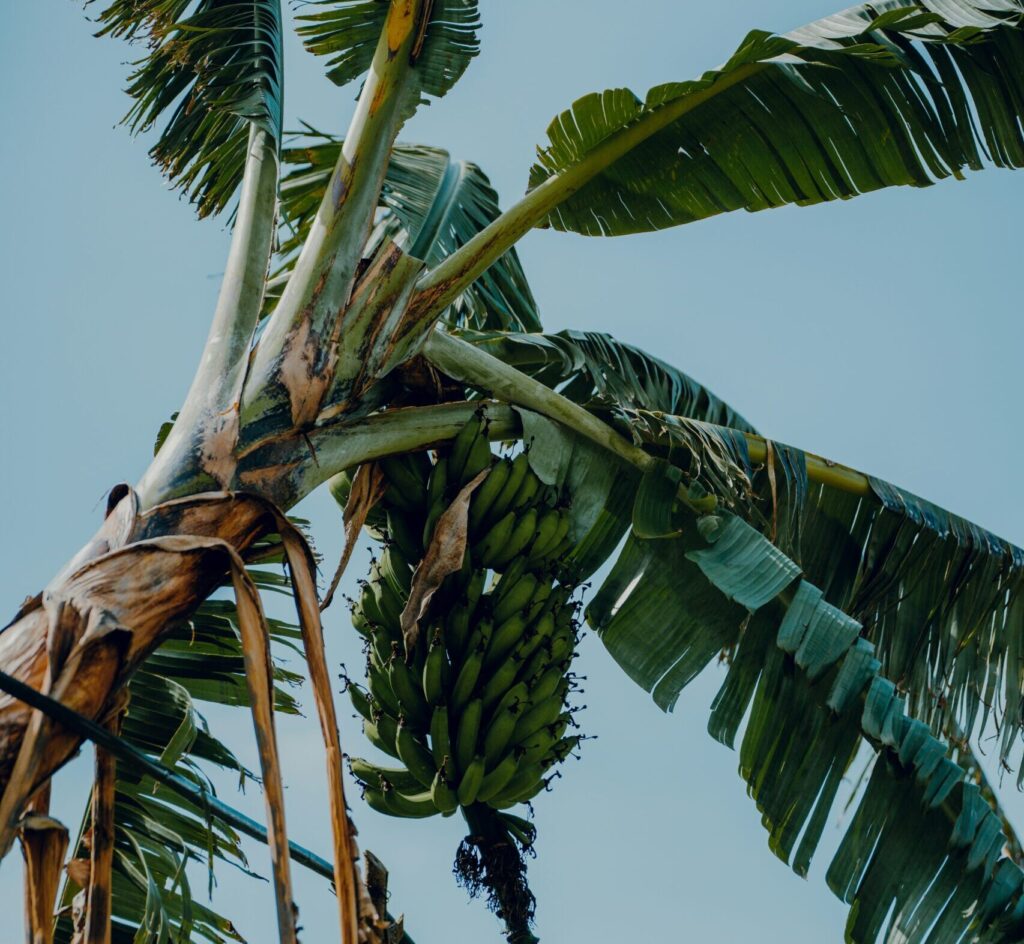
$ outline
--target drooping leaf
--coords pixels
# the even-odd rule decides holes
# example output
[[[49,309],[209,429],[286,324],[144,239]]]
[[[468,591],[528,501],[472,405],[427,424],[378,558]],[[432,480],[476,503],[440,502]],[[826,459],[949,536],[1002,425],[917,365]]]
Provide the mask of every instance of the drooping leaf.
[[[156,940],[205,940],[214,944],[241,939],[230,920],[194,899],[184,870],[187,862],[205,863],[212,883],[214,862],[219,860],[248,871],[239,835],[207,810],[119,764],[115,803],[115,851],[112,904],[115,941]],[[215,736],[194,702],[201,701],[244,707],[250,706],[234,602],[208,599],[185,625],[178,626],[129,682],[129,702],[120,734],[126,741],[216,794],[203,768],[206,764],[237,773],[241,781],[256,777],[241,765],[231,749]],[[275,709],[289,713],[298,712],[298,704],[284,686],[297,684],[302,678],[275,661]],[[278,649],[297,651],[298,628],[280,620],[268,620],[269,632]],[[288,591],[288,580],[267,569],[250,569],[251,577],[263,588]],[[69,919],[59,920],[55,940],[60,944],[70,944],[72,931]],[[68,882],[61,896],[67,905],[76,889]]]
[[[298,32],[308,50],[317,56],[329,56],[327,76],[337,85],[344,85],[360,77],[369,70],[377,43],[384,27],[390,0],[313,0],[305,5],[317,11],[300,15]],[[427,7],[430,17],[414,50],[413,73],[423,94],[438,97],[445,95],[461,77],[480,49],[477,34],[480,20],[477,0],[433,0]]]
[[[805,453],[776,443],[766,450],[776,473],[751,462],[747,434],[690,420],[637,410],[638,434],[654,451],[692,451],[682,481],[709,467],[742,499],[693,522],[678,537],[647,539],[631,533],[587,608],[587,617],[618,664],[666,710],[671,710],[682,689],[723,652],[729,654],[729,671],[712,708],[708,731],[731,746],[747,717],[740,750],[740,769],[763,815],[771,849],[801,874],[806,874],[848,768],[865,742],[877,753],[874,777],[863,794],[842,851],[830,871],[830,885],[852,906],[848,932],[851,942],[953,940],[968,927],[976,940],[1014,941],[1022,930],[1024,876],[1015,863],[1000,858],[1002,817],[994,794],[987,790],[982,816],[972,796],[978,782],[957,747],[955,762],[939,734],[954,721],[941,677],[903,698],[886,675],[892,637],[877,637],[878,609],[867,610],[873,622],[846,606],[869,587],[888,582],[893,596],[885,600],[891,633],[921,635],[922,606],[902,610],[901,597],[930,566],[949,577],[935,546],[954,556],[966,550],[947,545],[931,527],[966,536],[967,524],[898,490],[904,514],[897,518],[895,499],[882,503],[880,482],[864,495],[853,495],[808,482]],[[573,478],[573,466],[597,448],[543,417],[519,409],[533,467],[545,482],[579,495],[588,512],[573,536],[601,553],[588,555],[585,577],[612,554],[629,528],[639,478],[606,454],[607,476]],[[965,655],[968,683],[959,696],[977,708],[979,683],[996,676],[1016,686],[1015,661],[1004,663],[1000,650],[1017,651],[1022,628],[1007,618],[1003,640],[986,633],[972,654],[973,637],[957,639],[963,619],[928,626],[937,648]],[[897,551],[887,533],[911,529],[929,553],[917,560]],[[958,605],[965,586],[930,583],[935,613]],[[824,529],[821,517],[832,493],[848,516]],[[974,539],[998,554],[1013,554],[1009,545],[975,528]],[[992,616],[994,625],[1007,604],[1004,584]],[[939,921],[948,937],[926,937],[933,921]],[[1019,713],[999,720],[1019,733]],[[986,572],[981,569],[974,593],[983,593]],[[990,653],[999,665],[976,670]],[[615,479],[630,483],[616,494]],[[919,830],[928,842],[913,841]]]
[[[992,719],[1000,728],[1000,757],[1005,761],[1017,745],[1024,721],[1024,708],[1019,661],[1024,639],[1024,550],[983,529],[900,488],[873,477],[862,476],[863,491],[853,493],[808,478],[806,453],[793,447],[769,442],[768,458],[753,464],[746,433],[677,417],[634,410],[632,429],[641,439],[682,466],[685,481],[696,481],[719,498],[719,502],[767,536],[824,592],[825,599],[863,624],[863,635],[876,646],[883,673],[908,693],[910,713],[955,739]]]
[[[500,214],[497,197],[485,174],[474,164],[453,160],[445,150],[425,146],[397,144],[393,150],[381,196],[382,215],[366,253],[385,238],[404,239],[409,253],[433,266],[461,246]],[[307,236],[341,149],[340,139],[310,129],[284,149],[282,159],[286,169],[281,188],[281,240],[277,265],[268,287],[266,308],[268,312],[282,291],[298,253]],[[540,325],[536,305],[515,250],[511,249],[454,301],[445,321],[477,328],[539,329]]]
[[[924,186],[990,163],[1000,167],[1024,167],[1024,84],[1024,7],[1016,0],[886,0],[854,7],[783,36],[752,31],[729,61],[695,80],[656,86],[642,100],[625,88],[583,96],[550,124],[547,143],[530,175],[531,190],[560,174],[584,175],[586,181],[550,213],[545,225],[588,235],[616,235],[664,228],[739,209],[754,211],[790,204],[806,205],[847,198],[889,186]]]
[[[638,348],[602,333],[565,330],[553,334],[463,330],[460,334],[464,339],[480,346],[495,357],[557,390],[569,399],[595,410],[607,411],[627,423],[632,423],[634,409],[662,412],[751,432],[756,431],[745,419],[701,384],[679,370]]]
[[[260,129],[276,142],[280,141],[283,101],[283,60],[280,0],[114,0],[99,14],[100,34],[118,36],[146,46],[146,55],[134,63],[127,91],[136,102],[123,120],[134,133],[151,129],[168,115],[150,154],[156,164],[196,206],[200,217],[220,212],[228,204],[242,179],[252,128]]]
[[[877,753],[874,770],[827,875],[831,889],[851,907],[846,934],[853,944],[887,940],[912,944],[962,939],[1007,942],[1018,939],[1024,925],[1024,872],[1001,852],[1006,841],[1000,819],[926,724],[909,716],[895,686],[880,674],[881,666],[859,623],[831,604],[767,538],[740,519],[728,515],[717,541],[708,545],[696,537],[644,542],[632,537],[588,609],[588,617],[622,667],[668,709],[678,693],[723,647],[738,647],[712,712],[711,733],[730,744],[744,715],[750,711],[740,750],[740,771],[762,815],[772,851],[805,875],[843,779],[863,740]]]

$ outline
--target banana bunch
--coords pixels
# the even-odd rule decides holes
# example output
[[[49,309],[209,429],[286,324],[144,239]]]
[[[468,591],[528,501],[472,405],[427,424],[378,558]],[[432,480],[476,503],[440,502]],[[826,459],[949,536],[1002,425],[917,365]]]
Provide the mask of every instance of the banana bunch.
[[[474,418],[433,462],[425,452],[382,461],[388,488],[382,504],[386,519],[382,552],[353,606],[353,624],[367,641],[366,686],[349,685],[353,705],[364,720],[364,730],[371,744],[400,762],[386,767],[354,757],[351,770],[363,785],[369,806],[388,815],[413,818],[450,814],[478,803],[503,811],[535,796],[549,782],[548,771],[572,752],[580,742],[567,701],[575,686],[570,669],[576,646],[576,605],[570,600],[571,588],[558,582],[558,562],[570,547],[568,514],[530,468],[525,452],[512,459],[493,457],[483,423]],[[413,651],[406,653],[399,619],[408,598],[414,569],[429,543],[437,521],[463,486],[485,470],[490,470],[470,498],[468,547],[461,570],[449,576],[435,594]],[[510,814],[501,815],[513,836],[528,830],[529,824]]]

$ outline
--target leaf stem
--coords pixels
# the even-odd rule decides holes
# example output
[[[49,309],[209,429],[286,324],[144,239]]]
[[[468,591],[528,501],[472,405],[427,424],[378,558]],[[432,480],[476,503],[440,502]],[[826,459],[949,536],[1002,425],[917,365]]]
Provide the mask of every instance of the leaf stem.
[[[391,0],[371,65],[334,169],[307,238],[280,299],[257,346],[243,395],[242,430],[255,426],[254,435],[264,435],[270,426],[298,424],[316,415],[331,365],[341,318],[349,300],[357,268],[374,218],[393,142],[409,111],[409,97],[412,93],[410,54],[423,5],[421,0]],[[314,380],[291,380],[294,375]]]
[[[258,322],[276,226],[279,166],[277,141],[271,133],[253,124],[250,128],[247,157],[227,263],[206,344],[185,401],[165,443],[139,483],[138,492],[153,505],[163,499],[171,483],[193,474],[199,463],[204,444],[228,423],[236,408],[246,370],[251,343]]]
[[[596,176],[641,143],[685,114],[732,86],[743,81],[763,67],[761,63],[751,63],[719,77],[711,86],[679,97],[660,107],[644,113],[637,121],[610,135],[575,164],[549,177],[419,280],[411,305],[423,323],[430,324],[462,292],[531,229],[544,221],[552,210],[575,193]]]
[[[479,348],[436,328],[428,338],[423,349],[423,355],[444,373],[471,386],[480,387],[509,402],[535,411],[577,432],[641,471],[649,469],[657,460],[641,448],[631,443],[609,426],[572,401]],[[678,499],[695,511],[704,512],[714,507],[714,496],[696,500],[690,499],[683,488]]]

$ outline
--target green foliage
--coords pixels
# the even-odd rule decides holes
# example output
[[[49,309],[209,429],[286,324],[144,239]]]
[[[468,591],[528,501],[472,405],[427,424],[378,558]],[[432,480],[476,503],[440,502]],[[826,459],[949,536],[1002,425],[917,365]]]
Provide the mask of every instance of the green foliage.
[[[100,32],[145,44],[147,55],[134,63],[127,92],[136,101],[124,119],[133,132],[148,131],[169,114],[149,155],[195,205],[200,216],[218,213],[229,203],[243,176],[252,128],[260,129],[276,142],[280,139],[283,102],[282,22],[279,0],[197,0],[115,0],[99,14]]]
[[[382,216],[366,250],[369,255],[382,238],[405,234],[408,253],[434,266],[500,215],[497,196],[482,169],[471,163],[453,160],[445,150],[421,145],[397,144],[393,150],[380,197]],[[282,158],[286,171],[281,187],[282,232],[276,271],[268,286],[267,312],[280,295],[309,231],[342,146],[339,139],[311,130],[283,150]],[[536,305],[515,250],[510,249],[454,302],[445,317],[450,323],[484,329],[539,330],[540,323]]]
[[[300,15],[298,32],[308,50],[317,56],[329,56],[327,76],[337,85],[345,85],[368,72],[385,21],[389,4],[388,0],[314,0],[304,6],[316,8],[316,12]],[[414,72],[422,93],[436,97],[443,97],[461,77],[480,48],[476,33],[480,25],[477,0],[435,0],[427,6],[431,14],[421,41],[413,51]]]
[[[565,330],[553,334],[531,333],[462,331],[460,336],[482,348],[505,363],[542,382],[573,401],[596,411],[607,412],[626,423],[633,423],[635,410],[663,412],[730,427],[742,431],[754,432],[753,427],[727,404],[685,373],[638,348],[602,333]]]
[[[591,449],[545,420],[524,412],[525,434],[542,444],[535,468],[543,480],[569,484],[573,499],[598,509],[573,533],[586,542],[598,531],[606,558],[626,541],[587,609],[587,618],[619,665],[666,710],[671,710],[681,690],[723,652],[729,653],[729,671],[713,706],[708,730],[730,745],[749,713],[740,749],[740,770],[763,816],[773,852],[805,875],[849,765],[865,740],[877,754],[871,777],[828,875],[829,886],[851,907],[847,939],[866,943],[891,933],[908,942],[951,939],[967,925],[979,941],[1015,941],[1024,927],[1024,872],[1000,854],[1006,840],[992,794],[981,800],[978,785],[948,753],[942,732],[959,741],[993,704],[1006,753],[1015,746],[1021,727],[1016,655],[1023,633],[1022,551],[891,485],[871,480],[872,496],[858,497],[807,483],[805,454],[785,446],[773,447],[774,475],[750,464],[744,436],[696,422],[638,411],[639,434],[658,444],[673,443],[673,462],[690,452],[682,480],[693,480],[693,471],[712,466],[733,483],[736,515],[724,509],[690,523],[678,537],[644,538],[636,530],[679,515],[673,493],[657,483],[617,489],[618,468],[604,477],[574,476],[576,463]],[[1002,712],[996,704],[998,685],[1004,685]],[[927,937],[934,922],[943,934]],[[591,555],[590,570],[604,558]]]
[[[806,205],[846,198],[894,185],[921,186],[983,166],[984,158],[1001,167],[1024,166],[1024,137],[1020,123],[1024,107],[1024,33],[1019,2],[960,2],[892,0],[879,4],[862,4],[784,36],[752,31],[727,63],[696,80],[656,86],[642,100],[626,88],[585,95],[551,122],[547,143],[530,175],[531,189],[590,160],[607,157],[606,166],[552,211],[546,225],[587,235],[615,235],[660,229],[743,208],[752,211],[792,204]]]

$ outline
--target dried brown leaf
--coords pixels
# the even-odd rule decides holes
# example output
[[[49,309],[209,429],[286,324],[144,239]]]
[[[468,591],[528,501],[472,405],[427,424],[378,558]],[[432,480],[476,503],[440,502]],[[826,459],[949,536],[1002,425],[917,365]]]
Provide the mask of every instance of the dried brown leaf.
[[[409,597],[401,616],[401,625],[407,653],[411,651],[417,641],[419,630],[419,622],[425,613],[432,597],[447,576],[459,570],[462,566],[467,544],[469,502],[473,492],[487,476],[489,468],[483,470],[460,491],[449,507],[438,519],[428,549],[413,574]]]
[[[356,472],[343,514],[345,542],[341,558],[328,590],[320,606],[321,611],[325,610],[330,604],[344,573],[357,540],[369,512],[383,496],[385,490],[384,477],[379,465],[375,463],[364,463]]]
[[[25,913],[27,925],[27,939],[33,944],[51,944],[53,930],[53,911],[64,857],[68,844],[68,831],[62,824],[48,816],[37,813],[30,813],[21,820],[19,832],[25,865]]]

